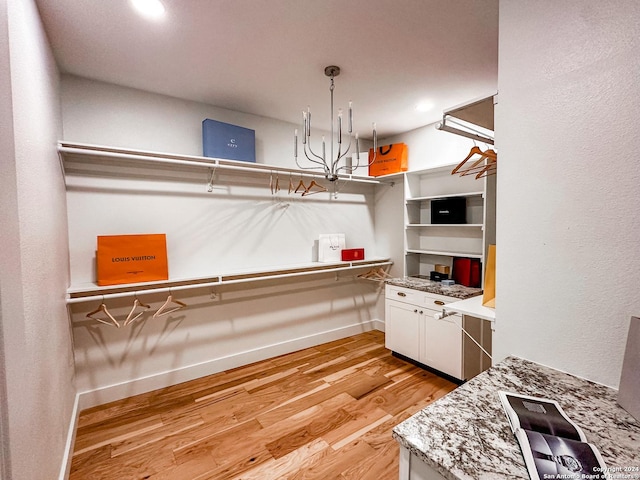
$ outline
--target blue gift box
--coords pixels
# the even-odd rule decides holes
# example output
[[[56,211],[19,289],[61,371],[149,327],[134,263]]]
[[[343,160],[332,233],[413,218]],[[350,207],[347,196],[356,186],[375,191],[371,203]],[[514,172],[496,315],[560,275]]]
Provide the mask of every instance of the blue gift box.
[[[255,131],[250,129],[210,119],[206,119],[202,121],[203,137],[203,156],[208,157],[235,160],[250,162],[255,162]]]

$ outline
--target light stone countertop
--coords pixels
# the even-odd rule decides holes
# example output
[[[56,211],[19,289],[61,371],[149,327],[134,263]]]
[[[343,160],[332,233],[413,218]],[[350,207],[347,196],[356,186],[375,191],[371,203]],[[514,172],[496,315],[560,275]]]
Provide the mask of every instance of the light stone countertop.
[[[640,423],[616,403],[617,390],[516,357],[510,357],[482,373],[395,427],[392,435],[397,441],[446,478],[453,480],[502,480],[529,479],[518,443],[512,432],[498,396],[500,390],[557,400],[570,419],[582,428],[588,441],[598,448],[608,469],[640,467]],[[640,472],[631,472],[629,477],[610,477],[640,479]]]
[[[423,291],[436,294],[448,296],[460,299],[465,299],[482,294],[482,289],[478,288],[467,287],[463,285],[455,284],[451,286],[442,285],[440,282],[414,277],[398,277],[386,280],[386,284]]]

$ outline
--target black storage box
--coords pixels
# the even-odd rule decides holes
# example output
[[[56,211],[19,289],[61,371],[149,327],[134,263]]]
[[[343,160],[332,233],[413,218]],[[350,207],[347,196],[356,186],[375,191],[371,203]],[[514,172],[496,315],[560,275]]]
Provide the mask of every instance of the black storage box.
[[[431,224],[466,224],[466,197],[451,197],[453,198],[440,199],[431,201]]]
[[[437,271],[431,271],[430,274],[430,280],[435,281],[440,281],[449,279],[449,275],[445,273],[435,272]]]

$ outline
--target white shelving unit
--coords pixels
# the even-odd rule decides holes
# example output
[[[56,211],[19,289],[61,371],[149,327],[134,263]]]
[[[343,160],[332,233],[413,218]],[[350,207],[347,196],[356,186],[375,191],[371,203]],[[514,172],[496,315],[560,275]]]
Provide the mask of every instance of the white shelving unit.
[[[118,161],[124,164],[144,165],[148,166],[167,165],[214,170],[228,170],[246,173],[271,175],[280,173],[287,174],[293,174],[299,177],[321,178],[324,176],[319,172],[314,173],[304,170],[224,159],[139,150],[118,148],[106,146],[65,142],[59,142],[58,150],[63,166],[80,163],[86,166],[94,163],[105,162],[112,163]],[[337,180],[373,184],[384,183],[377,178],[350,174],[339,174]]]
[[[312,178],[322,178],[321,174],[297,169],[213,158],[192,156],[67,142],[59,142],[58,151],[62,166],[66,174],[79,172],[93,176],[134,174],[139,177],[152,172],[158,175],[161,168],[163,172],[179,171],[183,177],[189,172],[206,172],[195,177],[205,184],[208,178],[212,179],[218,170],[228,171],[242,177],[259,176],[268,180],[271,175],[274,179],[279,174],[284,174],[283,179],[293,174],[297,182],[299,177]],[[94,283],[72,285],[67,291],[66,303],[70,304],[147,294],[193,289],[231,284],[246,283],[335,272],[364,271],[368,268],[389,266],[393,263],[389,258],[369,257],[362,261],[326,263],[314,262],[302,264],[285,264],[253,269],[226,269],[202,276],[183,278],[174,278],[164,281],[101,287]],[[388,179],[352,175],[339,175],[340,181],[375,185],[399,180],[391,175]]]
[[[223,274],[201,277],[174,279],[163,281],[127,284],[111,286],[99,286],[95,283],[71,286],[67,291],[67,304],[79,303],[154,293],[162,293],[183,290],[218,286],[237,283],[244,283],[326,273],[360,270],[383,266],[388,266],[393,263],[387,257],[353,262],[320,263],[316,262],[303,265],[290,265],[258,270],[229,272]]]
[[[476,180],[474,176],[455,176],[450,173],[455,165],[446,166],[405,173],[405,276],[428,276],[437,263],[452,266],[454,257],[462,257],[480,259],[483,263],[489,244],[495,243],[495,176]],[[466,198],[466,224],[431,224],[431,210],[432,200]]]

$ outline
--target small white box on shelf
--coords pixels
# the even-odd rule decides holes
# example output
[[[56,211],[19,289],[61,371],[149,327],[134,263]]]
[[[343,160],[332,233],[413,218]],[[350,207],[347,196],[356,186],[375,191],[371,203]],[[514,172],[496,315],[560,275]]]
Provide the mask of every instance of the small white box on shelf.
[[[346,243],[345,234],[340,233],[338,234],[319,234],[318,251],[318,261],[323,263],[340,262],[341,260],[341,250],[346,247]]]

